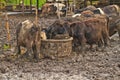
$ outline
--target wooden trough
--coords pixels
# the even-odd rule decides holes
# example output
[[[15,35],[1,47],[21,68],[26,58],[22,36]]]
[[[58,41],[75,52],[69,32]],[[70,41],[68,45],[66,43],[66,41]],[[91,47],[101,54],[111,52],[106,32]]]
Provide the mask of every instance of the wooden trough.
[[[70,38],[64,39],[53,39],[41,40],[41,53],[44,57],[48,57],[54,59],[56,59],[62,57],[69,56],[71,54],[72,50],[72,42],[73,38],[71,36]]]

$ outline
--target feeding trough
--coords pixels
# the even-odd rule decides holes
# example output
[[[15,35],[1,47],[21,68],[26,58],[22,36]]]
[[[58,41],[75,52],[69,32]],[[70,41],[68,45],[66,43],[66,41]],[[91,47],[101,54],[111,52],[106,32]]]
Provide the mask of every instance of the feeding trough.
[[[69,56],[71,54],[72,50],[72,42],[73,38],[71,36],[70,38],[62,39],[53,39],[41,40],[41,54],[45,57],[49,57],[53,59],[56,59],[62,57]]]

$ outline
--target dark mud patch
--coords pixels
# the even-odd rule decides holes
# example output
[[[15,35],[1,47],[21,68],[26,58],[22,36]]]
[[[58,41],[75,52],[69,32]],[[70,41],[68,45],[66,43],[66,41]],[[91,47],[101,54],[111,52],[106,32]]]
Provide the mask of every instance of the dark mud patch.
[[[34,20],[35,15],[26,15],[24,16],[20,15],[16,15],[14,16],[9,16],[9,19],[11,39],[9,43],[11,44],[11,49],[4,50],[3,47],[4,44],[8,42],[6,37],[5,20],[4,18],[0,18],[1,25],[0,28],[0,80],[119,80],[120,78],[120,44],[119,39],[117,34],[111,37],[111,42],[109,47],[108,47],[103,51],[88,51],[82,55],[79,51],[77,55],[74,51],[71,55],[71,56],[63,58],[53,60],[49,59],[40,59],[38,62],[34,61],[30,61],[23,59],[16,59],[16,57],[10,55],[14,55],[16,53],[15,48],[16,44],[16,40],[15,33],[16,25],[20,22],[27,19]],[[45,27],[49,26],[53,22],[57,19],[53,18],[47,18],[43,20],[40,17],[39,20],[39,24],[44,24]]]

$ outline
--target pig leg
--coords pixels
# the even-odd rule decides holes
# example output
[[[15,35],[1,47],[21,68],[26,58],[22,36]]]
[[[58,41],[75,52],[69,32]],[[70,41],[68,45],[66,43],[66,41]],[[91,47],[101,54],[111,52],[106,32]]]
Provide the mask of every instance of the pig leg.
[[[100,38],[100,41],[98,41],[98,45],[96,49],[97,51],[101,51],[104,43],[102,38],[101,40]]]
[[[17,55],[21,54],[20,44],[19,43],[17,39]]]
[[[97,49],[100,48],[102,48],[104,44],[103,40],[103,36],[102,35],[98,42],[98,46]]]
[[[119,42],[120,40],[120,26],[118,26],[117,29],[119,37]]]
[[[82,40],[78,42],[81,44],[81,52],[84,53],[85,49],[86,41],[87,41],[85,37],[83,36],[82,35],[81,39],[79,38],[78,40]]]
[[[40,49],[40,42],[41,44],[40,40],[37,45],[36,43],[36,49],[37,51],[34,56],[36,59],[39,59]]]
[[[32,43],[32,41],[28,41],[26,46],[27,48],[27,50],[25,54],[26,57],[31,57],[32,53],[33,53],[32,48],[33,41]]]
[[[33,56],[34,59],[39,59],[39,54],[36,46],[32,46],[34,58]]]
[[[119,42],[120,40],[120,22],[118,22],[116,26],[116,31],[118,32],[119,38]]]
[[[35,60],[36,59],[39,59],[40,47],[40,45],[41,41],[39,32],[38,31],[35,38],[34,45],[32,47],[34,55]]]
[[[120,40],[120,29],[118,32],[119,38],[119,42]]]
[[[31,48],[27,48],[27,50],[25,54],[25,57],[29,58],[27,57],[33,57],[31,56],[32,52],[32,49]]]
[[[104,33],[103,31],[103,36],[104,46],[109,46],[110,44],[109,34],[107,30],[106,29]]]
[[[21,51],[20,44],[17,43],[17,48],[16,46],[17,50],[17,55],[16,53],[17,58],[20,58],[21,57],[20,53],[21,55]]]
[[[73,40],[73,51],[77,51],[77,50],[79,46],[78,41],[75,37]]]
[[[18,50],[17,54],[21,54],[20,46],[18,46],[17,49]]]
[[[101,38],[99,42],[98,40],[98,47],[100,47],[101,48],[103,44],[103,42]]]

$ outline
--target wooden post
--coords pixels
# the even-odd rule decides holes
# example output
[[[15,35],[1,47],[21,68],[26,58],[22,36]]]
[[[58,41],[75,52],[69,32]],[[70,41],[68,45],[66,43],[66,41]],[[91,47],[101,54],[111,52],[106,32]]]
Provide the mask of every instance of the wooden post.
[[[37,4],[36,2],[37,6],[37,12],[39,8],[39,0],[37,0]]]
[[[38,27],[38,11],[36,6],[36,8],[35,12],[36,10],[35,15],[36,13],[35,19],[35,23]]]
[[[24,8],[25,8],[24,4],[24,0],[22,0],[22,11],[24,16]]]
[[[61,19],[59,7],[59,2],[58,4],[57,13],[58,19]],[[60,0],[58,0],[58,1],[59,1]]]
[[[2,9],[2,5],[1,2],[3,1],[0,0],[0,5],[1,3],[0,8],[1,9]]]
[[[0,13],[0,28],[1,26],[1,14],[3,13]]]
[[[77,0],[73,0],[73,5],[74,9],[73,7],[75,13],[76,1]]]
[[[90,4],[92,5],[92,0],[90,0]]]
[[[87,5],[86,4],[86,0],[84,0],[84,9]]]
[[[65,1],[66,9],[66,18],[67,16],[69,11],[68,10],[69,7],[68,4],[69,3],[68,0]],[[69,10],[70,10],[70,9],[69,8]]]
[[[32,14],[32,0],[30,0],[30,11]]]
[[[6,12],[5,12],[6,24],[5,25],[7,32],[7,39],[9,43],[11,37],[10,36],[9,24],[8,20],[8,16]]]
[[[37,47],[37,52],[39,48],[40,49],[41,45],[41,37],[39,39],[39,35],[38,37],[39,34],[41,36],[41,26],[38,25],[38,9],[36,5],[36,10],[35,15],[36,13],[35,20],[35,24],[37,28],[38,26],[39,30],[38,35],[37,34],[36,39],[34,40],[39,40],[40,41],[39,43],[39,47],[38,49]],[[35,58],[39,59],[39,54],[41,53],[38,53],[34,55],[37,57]],[[36,43],[36,42],[35,41],[35,43]]]

